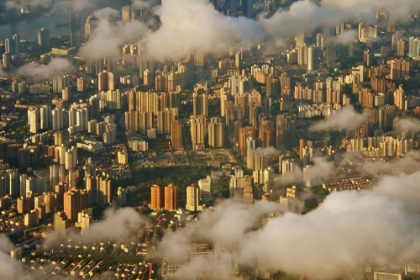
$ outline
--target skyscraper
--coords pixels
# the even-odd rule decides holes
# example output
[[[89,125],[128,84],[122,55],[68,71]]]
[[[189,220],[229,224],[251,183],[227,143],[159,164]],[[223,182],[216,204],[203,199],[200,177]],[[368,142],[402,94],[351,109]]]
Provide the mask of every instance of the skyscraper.
[[[130,131],[134,132],[139,131],[139,119],[140,121],[139,112],[137,111],[128,111],[130,112],[125,112],[125,127],[126,131]]]
[[[98,203],[105,204],[111,204],[112,197],[111,196],[111,181],[109,178],[101,177],[98,179],[97,177],[96,182],[98,185],[99,183],[98,194]]]
[[[3,68],[8,69],[11,65],[11,53],[7,52],[5,52],[4,54],[3,52],[2,59],[2,64]]]
[[[16,54],[20,53],[20,39],[18,35],[16,34],[15,33],[12,37],[13,45],[14,53]]]
[[[279,145],[289,145],[293,144],[296,139],[296,116],[289,114],[281,114],[283,115],[278,115],[276,119],[276,144]]]
[[[89,15],[86,20],[85,23],[85,28],[84,39],[87,40],[89,39],[91,33],[92,27],[91,29],[91,24],[93,16],[94,15]]]
[[[122,7],[122,19],[123,23],[126,23],[130,21],[131,15],[131,7],[130,5],[126,5]]]
[[[244,16],[248,18],[252,18],[253,16],[253,0],[242,0],[242,12],[243,16]]]
[[[336,59],[336,45],[334,41],[333,40],[329,40],[326,45],[326,61],[327,67],[332,67],[335,65]]]
[[[38,32],[38,44],[40,48],[44,50],[48,50],[50,45],[49,44],[49,30],[44,28],[41,28]]]
[[[398,107],[399,109],[403,111],[407,110],[405,94],[405,92],[401,84],[400,86],[396,91],[395,89],[394,96],[394,105]]]
[[[186,194],[187,192],[186,210],[195,212],[198,211],[202,211],[202,207],[200,204],[200,189],[197,185],[193,184],[187,187],[187,189]]]
[[[368,49],[364,51],[363,56],[364,65],[366,66],[370,66],[372,65],[372,61],[373,53]]]
[[[80,190],[73,188],[65,193],[64,196],[64,211],[66,214],[69,220],[73,222],[77,220],[78,213],[87,207],[88,199],[87,201],[88,195],[88,194],[81,190]]]
[[[98,74],[98,91],[102,91],[113,90],[115,89],[115,82],[114,73],[107,71],[103,71],[103,72]]]
[[[307,48],[308,53],[307,58],[308,56],[307,71],[310,72],[314,70],[317,70],[318,66],[317,53],[317,49],[315,46],[311,46]]]
[[[69,12],[70,18],[70,42],[72,47],[79,47],[81,42],[81,19],[80,12],[73,9],[74,5],[72,2],[70,5],[70,14]]]
[[[58,130],[63,129],[64,125],[63,118],[63,109],[61,108],[56,108],[52,110],[52,129],[54,130]]]
[[[37,107],[33,107],[28,109],[28,117],[29,131],[32,133],[36,133],[39,131],[40,127],[39,113],[39,109]]]
[[[239,130],[239,147],[240,153],[241,155],[245,155],[247,151],[246,140],[249,137],[255,138],[255,128],[252,126],[248,126],[246,127],[241,127]]]
[[[194,90],[193,97],[193,114],[194,116],[203,115],[208,116],[208,91],[207,86],[198,85]]]
[[[173,211],[177,210],[177,187],[172,184],[170,184],[164,188],[164,207],[166,210]]]
[[[402,57],[406,56],[405,55],[405,43],[404,39],[399,39],[397,43],[397,50],[396,55]]]
[[[140,117],[139,124],[139,129],[141,134],[146,135],[148,130],[154,128],[154,114],[151,112],[141,112],[139,116]]]
[[[160,134],[167,134],[167,135],[171,134],[171,125],[178,115],[178,109],[176,108],[171,108],[173,109],[166,108],[166,109],[157,113],[157,133]]]
[[[14,54],[14,47],[13,40],[9,38],[5,39],[5,52],[7,53]]]
[[[225,6],[226,14],[236,17],[237,15],[237,0],[226,0],[225,2]]]
[[[409,57],[416,57],[420,55],[420,39],[418,38],[413,37],[409,37],[409,41],[408,54]]]
[[[222,121],[219,117],[212,117],[208,126],[208,141],[209,147],[216,148],[222,148],[224,145],[224,125]]]
[[[269,16],[270,16],[274,13],[277,8],[276,1],[274,0],[264,0],[264,13],[265,13]]]
[[[151,194],[150,208],[153,209],[161,209],[162,207],[162,200],[163,198],[162,191],[161,187],[155,184],[155,185],[152,186],[150,190]]]
[[[205,145],[204,142],[207,129],[206,124],[206,116],[202,115],[198,116],[191,116],[191,121],[190,119],[191,127],[191,133],[192,145],[194,150],[200,150],[204,149]]]
[[[280,75],[280,87],[281,95],[283,99],[287,99],[288,100],[290,96],[286,96],[287,90],[291,88],[291,78],[286,74],[288,73],[284,72]]]
[[[171,144],[173,149],[181,149],[183,148],[182,143],[182,129],[183,125],[181,121],[179,120],[174,120],[171,125]]]

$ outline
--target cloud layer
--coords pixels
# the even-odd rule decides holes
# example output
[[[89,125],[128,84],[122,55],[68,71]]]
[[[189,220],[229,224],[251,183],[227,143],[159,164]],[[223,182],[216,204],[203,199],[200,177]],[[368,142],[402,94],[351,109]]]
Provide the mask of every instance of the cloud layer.
[[[242,17],[237,18],[224,16],[214,9],[213,5],[208,0],[163,0],[161,5],[156,10],[156,14],[160,17],[161,25],[157,31],[153,32],[147,33],[142,42],[145,46],[148,54],[157,59],[170,59],[183,58],[192,53],[227,52],[230,46],[235,45],[244,45],[242,46],[254,45],[260,42],[264,39],[264,31],[262,27],[258,22]]]
[[[418,119],[414,118],[402,118],[394,125],[394,129],[398,132],[419,132],[420,130],[420,122]]]
[[[311,131],[330,131],[334,130],[338,131],[348,129],[355,129],[369,118],[369,114],[365,112],[361,114],[357,113],[351,105],[343,107],[341,111],[337,111],[333,114],[325,119],[314,124],[310,128]]]
[[[138,21],[131,21],[125,25],[120,22],[114,24],[115,18],[119,17],[119,11],[109,8],[104,8],[94,13],[94,17],[97,19],[95,29],[90,35],[89,39],[85,45],[80,50],[80,55],[87,58],[94,59],[98,59],[106,57],[118,57],[121,53],[121,48],[124,44],[137,42],[147,30],[146,25]]]
[[[33,78],[38,79],[45,77],[51,77],[57,75],[61,75],[67,73],[71,71],[73,67],[70,62],[66,59],[58,58],[53,58],[47,65],[43,64],[35,63],[35,62],[27,64],[23,66],[18,69],[18,73],[22,75],[28,76]]]
[[[320,207],[305,215],[286,213],[281,217],[272,217],[264,227],[256,231],[252,229],[259,225],[264,214],[281,210],[275,203],[266,204],[262,201],[249,208],[229,202],[216,206],[213,211],[207,211],[199,216],[199,221],[175,232],[167,233],[160,244],[160,253],[162,257],[173,257],[180,256],[182,251],[185,255],[191,248],[191,241],[209,241],[214,247],[214,253],[209,256],[197,258],[181,267],[176,275],[184,279],[194,279],[207,270],[211,279],[228,279],[233,273],[237,264],[241,267],[257,268],[262,271],[281,272],[303,277],[309,276],[313,279],[335,279],[341,276],[361,272],[364,265],[385,266],[392,268],[401,268],[405,261],[415,261],[420,245],[418,238],[420,226],[419,188],[420,172],[409,175],[388,176],[384,178],[370,191],[345,191],[330,194]],[[166,253],[178,251],[179,255]],[[218,275],[213,275],[216,270]]]

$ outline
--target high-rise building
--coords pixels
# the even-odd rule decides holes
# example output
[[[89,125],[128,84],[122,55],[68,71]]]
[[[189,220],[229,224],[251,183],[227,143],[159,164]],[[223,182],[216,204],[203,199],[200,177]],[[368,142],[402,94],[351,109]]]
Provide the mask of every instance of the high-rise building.
[[[108,71],[104,71],[98,74],[98,90],[99,92],[103,91],[114,90],[115,88],[115,82],[114,73]]]
[[[237,15],[237,0],[226,0],[225,2],[225,6],[226,14],[231,16],[236,17]]]
[[[242,69],[242,50],[238,51],[235,55],[235,68],[237,72],[238,70],[238,73],[241,73]],[[252,0],[248,0],[251,2],[252,2]]]
[[[52,116],[52,129],[55,130],[60,130],[64,128],[63,111],[63,109],[61,108],[56,108],[51,111]]]
[[[377,37],[377,27],[375,26],[365,26],[365,24],[363,23],[359,23],[358,30],[358,37],[359,41],[364,42],[364,43],[368,42],[372,39],[378,38]]]
[[[155,185],[152,186],[150,190],[151,194],[150,208],[155,210],[156,209],[161,209],[162,207],[162,205],[163,195],[161,187],[155,184]]]
[[[281,114],[283,115],[278,115],[276,119],[276,144],[279,145],[289,145],[293,144],[296,140],[296,117],[295,115],[285,114]]]
[[[328,40],[326,44],[326,51],[325,55],[326,63],[328,67],[332,67],[335,65],[336,61],[336,53],[337,53],[336,49],[336,45],[335,41],[331,40]]]
[[[182,130],[183,126],[182,121],[178,120],[173,120],[171,124],[171,144],[173,149],[181,149],[183,148],[182,141]]]
[[[250,85],[248,78],[241,76],[233,76],[229,79],[229,83],[232,97],[233,96],[239,95],[242,96],[246,92],[249,90],[249,83]]]
[[[89,118],[89,110],[87,106],[87,104],[72,104],[70,108],[68,113],[69,117],[68,119],[69,121],[69,132],[70,134],[74,134],[82,131],[86,131]]]
[[[77,219],[78,213],[88,207],[88,193],[87,193],[82,190],[80,190],[73,188],[64,193],[64,205],[63,207],[67,217],[70,221],[75,222]]]
[[[388,64],[390,64],[390,74],[389,78],[392,80],[397,80],[402,79],[409,76],[410,64],[409,62],[403,59],[394,59],[390,61],[388,61]]]
[[[404,57],[405,55],[405,40],[403,39],[399,39],[397,43],[397,50],[396,54],[397,56]]]
[[[14,54],[14,47],[13,40],[9,38],[6,38],[4,43],[5,47],[5,52],[12,54]]]
[[[159,95],[157,92],[144,92],[140,91],[136,92],[134,90],[130,92],[129,91],[128,97],[129,109],[128,111],[151,112],[155,114],[159,111],[159,104],[160,100]]]
[[[141,134],[146,135],[148,130],[154,128],[154,114],[151,112],[141,112],[140,115],[139,126],[139,130]]]
[[[374,274],[373,280],[402,280],[403,278],[401,273],[395,273],[379,271],[375,271]]]
[[[120,205],[120,207],[125,205],[126,203],[126,192],[124,188],[120,187],[118,187],[117,192],[117,203],[119,207]]]
[[[61,94],[62,92],[62,100],[64,101],[68,101],[71,97],[71,91],[69,87],[65,87],[64,89],[63,87]]]
[[[204,115],[200,115],[198,116],[191,116],[190,122],[191,128],[191,136],[193,148],[195,150],[201,150],[205,148],[205,137],[207,133],[206,116]]]
[[[39,108],[37,107],[32,107],[28,109],[28,119],[29,131],[32,133],[36,133],[39,131],[40,127]]]
[[[71,148],[65,151],[65,167],[68,171],[69,170],[76,167],[77,165],[77,148],[73,146]],[[73,187],[72,185],[71,187]]]
[[[245,155],[247,151],[246,139],[250,137],[253,138],[255,138],[255,128],[252,126],[247,126],[245,127],[241,127],[239,130],[239,150],[241,155]]]
[[[123,23],[126,23],[130,21],[131,20],[140,20],[143,15],[143,9],[139,8],[134,5],[126,5],[122,7],[122,17]]]
[[[122,8],[122,17],[123,23],[126,23],[130,21],[131,17],[131,6],[129,5],[124,5]]]
[[[57,164],[54,164],[50,166],[50,185],[53,186],[54,186],[59,183],[60,178],[59,177],[59,167],[61,167]]]
[[[74,10],[75,4],[71,2],[70,7],[70,14],[69,12],[70,20],[70,42],[72,47],[76,47],[76,48],[80,46],[82,37],[81,32],[81,18],[80,11]]]
[[[269,97],[277,97],[280,95],[279,80],[277,77],[273,77],[273,75],[271,74],[265,76],[265,80],[266,96]]]
[[[62,92],[62,90],[70,85],[70,77],[69,75],[65,75],[61,76],[61,75],[59,76],[54,76],[53,79],[53,92],[57,94],[63,93]]]
[[[214,148],[222,148],[224,145],[224,137],[225,139],[224,130],[224,125],[222,121],[219,117],[214,117],[210,119],[210,122],[208,126],[208,141],[209,147]]]
[[[2,65],[4,69],[9,69],[11,66],[11,53],[7,52],[4,52],[2,56]]]
[[[194,116],[203,115],[208,116],[208,91],[207,86],[198,86],[194,89],[193,98],[193,114]]]
[[[407,110],[407,104],[405,92],[401,84],[400,86],[394,93],[394,105],[398,108],[403,111]]]
[[[275,11],[277,7],[276,4],[276,0],[264,0],[264,13],[268,15],[266,16],[271,16]]]
[[[253,177],[246,175],[244,178],[243,193],[242,200],[245,205],[252,205],[254,201],[253,196],[253,189],[252,187]]]
[[[303,32],[299,34],[295,37],[296,47],[301,47],[305,46],[305,35]]]
[[[308,53],[307,57],[308,55],[307,71],[310,72],[318,69],[317,49],[315,46],[311,46],[307,48]]]
[[[186,210],[194,212],[198,211],[202,211],[202,208],[200,200],[200,189],[197,185],[193,184],[189,186],[188,186],[186,191],[187,195],[186,206]]]
[[[363,56],[364,65],[366,66],[370,66],[372,65],[372,61],[373,53],[368,49],[364,51]]]
[[[246,175],[245,177],[242,169],[238,167],[234,169],[234,175],[231,175],[230,184],[229,182],[230,197],[235,198],[243,202],[244,204],[251,205],[253,204],[253,194],[252,187],[253,177]]]
[[[271,147],[275,145],[275,126],[272,120],[268,119],[262,119],[259,131],[259,138],[261,141],[264,147]]]
[[[13,47],[15,55],[16,54],[20,53],[20,40],[19,35],[15,34],[12,37]]]
[[[230,131],[234,129],[234,123],[237,121],[241,121],[243,118],[242,112],[243,112],[242,108],[238,105],[236,104],[232,104],[232,102],[230,100],[227,105],[225,110],[226,112],[225,117],[226,115],[226,120],[225,124],[226,124],[228,130],[230,130]]]
[[[323,50],[325,46],[325,36],[321,33],[317,33],[316,38],[316,44],[317,48]]]
[[[53,227],[54,231],[58,232],[65,233],[66,229],[70,227],[70,222],[66,215],[67,214],[63,211],[59,211],[54,214],[54,218]]]
[[[212,181],[211,176],[207,176],[207,177],[198,181],[198,185],[200,189],[200,201],[203,203],[209,203],[213,200],[211,192],[211,185]]]
[[[307,65],[308,63],[308,47],[305,45],[301,46],[299,46],[296,48],[297,54],[297,64],[300,65]]]
[[[411,57],[415,57],[420,56],[420,38],[410,37],[409,38],[409,42],[408,40],[409,45],[408,50],[408,56]]]
[[[40,213],[40,210],[36,209],[32,209],[30,212],[25,214],[24,217],[24,225],[29,228],[32,227],[36,226],[38,225],[40,216],[41,216],[41,218],[43,213]],[[41,209],[43,208],[38,208]]]
[[[97,190],[97,202],[101,204],[111,204],[112,199],[111,194],[111,179],[106,177],[101,176],[97,176],[96,178]]]
[[[91,22],[92,24],[93,15],[89,15],[86,19],[85,24],[84,39],[87,40],[89,39],[92,29],[91,26],[92,28]]]
[[[177,210],[177,187],[172,184],[170,184],[164,188],[164,209],[171,211],[173,211]]]
[[[38,44],[40,48],[44,50],[48,50],[50,46],[49,41],[49,30],[44,28],[41,28],[38,32]]]
[[[253,0],[242,0],[242,15],[248,18],[252,18],[253,16]]]
[[[139,112],[137,111],[127,111],[129,112],[125,112],[125,127],[126,131],[135,132],[139,131],[139,119],[140,121]]]
[[[178,117],[178,109],[176,108],[166,108],[165,110],[157,112],[157,133],[160,134],[167,134],[167,135],[171,134],[171,125],[174,120]]]

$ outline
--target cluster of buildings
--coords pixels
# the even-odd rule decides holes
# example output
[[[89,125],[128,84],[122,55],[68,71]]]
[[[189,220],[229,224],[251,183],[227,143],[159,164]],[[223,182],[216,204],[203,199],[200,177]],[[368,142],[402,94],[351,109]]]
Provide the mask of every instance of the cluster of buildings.
[[[142,54],[138,45],[130,42],[122,48],[118,57],[76,57],[77,49],[82,42],[80,13],[72,11],[70,22],[70,44],[67,49],[49,47],[49,30],[43,28],[38,31],[37,50],[44,52],[38,60],[45,65],[54,57],[66,58],[78,66],[74,73],[55,74],[37,81],[24,77],[14,77],[9,81],[11,94],[4,101],[7,137],[0,139],[0,231],[13,236],[38,227],[51,229],[66,234],[68,228],[77,227],[83,233],[93,222],[94,207],[100,205],[118,207],[125,205],[130,194],[124,187],[114,188],[115,182],[129,178],[136,171],[131,169],[136,158],[147,159],[163,157],[162,149],[169,153],[187,151],[176,155],[195,157],[210,150],[223,149],[236,154],[234,168],[215,172],[187,186],[151,185],[149,207],[155,212],[154,228],[169,228],[176,230],[186,220],[193,222],[195,215],[213,203],[213,188],[223,177],[231,199],[250,205],[259,199],[277,201],[292,210],[303,189],[319,186],[326,192],[370,189],[372,178],[346,174],[342,180],[309,180],[305,175],[314,165],[314,154],[319,153],[329,156],[337,151],[360,151],[363,158],[398,158],[419,147],[418,134],[406,132],[397,136],[382,132],[392,130],[398,120],[405,117],[420,117],[420,100],[417,90],[410,86],[411,79],[417,77],[420,42],[415,30],[408,32],[405,39],[393,26],[371,25],[364,23],[343,22],[333,30],[315,34],[301,33],[289,42],[290,48],[263,59],[254,53],[269,53],[264,44],[251,51],[240,46],[231,46],[226,56],[208,57],[204,54],[194,53],[175,63],[160,63]],[[104,270],[111,269],[116,278],[153,278],[156,268],[145,260],[149,252],[149,243],[158,238],[153,229],[138,232],[138,240],[127,244],[113,244],[109,242],[86,244],[71,242],[50,249],[44,257],[33,257],[27,264],[33,270],[41,269],[48,275],[67,275],[75,277],[92,277]],[[338,140],[329,133],[314,133],[307,131],[314,118],[331,118],[347,105],[355,105],[369,114],[369,119],[354,130],[340,130]],[[262,10],[269,16],[286,1],[266,0],[260,5],[251,0],[210,1],[216,8],[227,15],[251,18]],[[209,243],[199,242],[194,245],[191,253],[179,260],[162,260],[161,277],[175,277],[178,268],[199,256],[215,254]],[[7,72],[23,58],[20,36],[15,35],[4,42],[3,66]],[[122,24],[149,18],[152,14],[148,6],[127,5],[122,8]],[[23,254],[39,248],[42,238],[29,238],[13,250],[13,256],[22,260]],[[88,40],[94,28],[95,16],[91,14],[85,21],[83,40]],[[357,32],[357,40],[341,43],[334,37],[350,30]],[[112,266],[100,259],[104,251],[112,257],[126,257]],[[375,271],[374,279],[401,279],[401,275]],[[288,175],[299,176],[294,183],[285,182]],[[206,157],[203,164],[212,166],[214,160]],[[175,156],[171,159],[174,165],[182,164]],[[406,271],[419,270],[411,264]],[[377,40],[385,35],[392,40]],[[187,164],[195,163],[194,159],[186,159]],[[126,262],[130,257],[137,262]],[[387,17],[379,12],[378,18]]]

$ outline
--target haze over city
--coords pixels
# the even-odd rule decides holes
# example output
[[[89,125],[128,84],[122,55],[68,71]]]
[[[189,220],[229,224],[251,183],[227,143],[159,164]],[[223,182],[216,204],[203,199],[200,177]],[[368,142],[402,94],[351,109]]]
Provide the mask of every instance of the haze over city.
[[[79,0],[0,0],[0,279],[115,279],[360,280],[412,280],[420,278],[420,1],[415,0]]]

